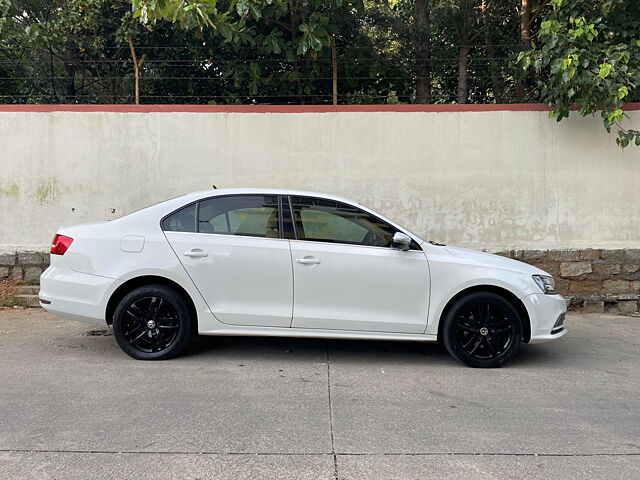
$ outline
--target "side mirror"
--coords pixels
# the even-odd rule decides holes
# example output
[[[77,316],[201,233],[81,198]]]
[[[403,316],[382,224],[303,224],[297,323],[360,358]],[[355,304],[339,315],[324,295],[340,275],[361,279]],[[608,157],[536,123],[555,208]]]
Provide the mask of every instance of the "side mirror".
[[[401,232],[396,232],[393,237],[392,242],[392,247],[404,251],[408,251],[410,248],[411,238],[407,235]]]

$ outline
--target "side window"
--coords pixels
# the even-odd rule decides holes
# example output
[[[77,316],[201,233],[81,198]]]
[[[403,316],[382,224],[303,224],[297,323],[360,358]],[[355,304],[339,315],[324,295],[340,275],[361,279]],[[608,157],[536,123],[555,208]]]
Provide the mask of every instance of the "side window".
[[[394,228],[370,214],[350,205],[335,201],[308,197],[292,196],[291,200],[295,218],[298,238],[309,240],[382,247],[390,246],[395,232]]]
[[[279,238],[278,200],[276,195],[239,195],[213,198],[199,202],[198,225],[198,232],[232,235],[275,238]]]
[[[184,232],[188,232],[192,233],[195,232],[195,221],[196,203],[183,208],[166,217],[162,222],[162,229],[165,231]]]

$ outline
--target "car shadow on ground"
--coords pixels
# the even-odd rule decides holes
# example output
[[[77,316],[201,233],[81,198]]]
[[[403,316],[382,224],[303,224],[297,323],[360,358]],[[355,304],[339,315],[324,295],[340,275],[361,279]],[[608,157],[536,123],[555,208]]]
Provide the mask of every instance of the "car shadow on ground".
[[[429,342],[354,340],[268,337],[213,337],[201,336],[189,349],[185,358],[198,359],[214,359],[226,355],[256,360],[267,357],[278,360],[285,360],[295,357],[297,361],[307,358],[316,362],[320,360],[361,363],[383,364],[387,363],[412,365],[421,364],[461,364],[452,358],[441,344]],[[541,364],[555,364],[561,355],[548,345],[531,345],[523,344],[517,356],[507,363],[506,367],[512,366],[525,367]]]
[[[298,362],[306,360],[315,362],[328,360],[344,363],[368,363],[377,365],[392,364],[416,365],[433,364],[463,365],[451,357],[441,344],[430,342],[359,340],[296,338],[295,337],[199,336],[181,357],[182,361],[212,361],[229,358],[259,361],[266,358],[278,361],[294,360]],[[568,356],[572,357],[571,363],[581,360],[574,357],[581,352],[568,352],[566,344],[561,346],[556,342],[546,344],[522,345],[519,353],[504,366],[509,367],[561,366]],[[85,332],[81,336],[94,337],[93,341],[98,343],[111,342],[113,348],[105,350],[124,355],[117,346],[111,329],[93,329]]]

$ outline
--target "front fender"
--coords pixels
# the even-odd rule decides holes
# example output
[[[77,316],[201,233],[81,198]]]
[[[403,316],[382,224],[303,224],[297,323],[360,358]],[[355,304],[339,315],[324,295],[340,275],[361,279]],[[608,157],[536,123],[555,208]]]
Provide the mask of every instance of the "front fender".
[[[496,267],[452,255],[443,250],[428,253],[431,278],[430,306],[425,334],[437,335],[438,327],[444,309],[455,296],[468,289],[486,286],[503,289],[520,299],[535,293],[540,293],[539,289],[532,280],[530,273],[507,268]]]

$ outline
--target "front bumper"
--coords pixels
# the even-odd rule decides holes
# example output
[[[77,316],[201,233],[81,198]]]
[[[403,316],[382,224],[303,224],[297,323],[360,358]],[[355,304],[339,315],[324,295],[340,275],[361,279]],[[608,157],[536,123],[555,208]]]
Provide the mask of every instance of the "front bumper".
[[[559,338],[565,335],[567,331],[564,327],[564,316],[567,311],[567,301],[560,295],[550,295],[541,293],[528,295],[522,299],[529,315],[531,326],[531,338],[529,343],[542,343]]]
[[[53,262],[41,276],[39,296],[41,307],[46,310],[66,319],[102,326],[106,326],[105,315],[109,293],[114,289],[115,279],[72,271],[59,261],[57,266]]]

